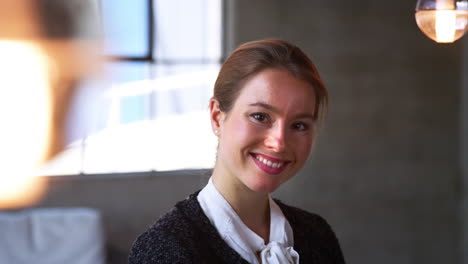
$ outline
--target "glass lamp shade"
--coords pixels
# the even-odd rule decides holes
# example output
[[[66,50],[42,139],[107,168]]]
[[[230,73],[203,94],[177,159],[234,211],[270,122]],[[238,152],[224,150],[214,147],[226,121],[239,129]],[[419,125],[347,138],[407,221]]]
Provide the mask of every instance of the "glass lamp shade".
[[[416,7],[415,17],[418,26],[424,34],[433,40],[439,43],[450,43],[455,41],[462,37],[466,32],[468,28],[468,0],[418,0]]]

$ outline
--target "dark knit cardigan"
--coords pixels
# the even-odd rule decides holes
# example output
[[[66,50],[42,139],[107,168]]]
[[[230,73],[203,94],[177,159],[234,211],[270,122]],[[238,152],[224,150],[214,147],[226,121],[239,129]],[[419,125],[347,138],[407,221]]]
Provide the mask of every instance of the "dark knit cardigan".
[[[145,232],[138,237],[134,243],[129,256],[129,264],[190,263],[248,263],[233,249],[226,244],[204,213],[197,199],[198,191],[177,204],[174,208],[163,216]],[[331,228],[322,217],[291,206],[286,205],[279,201],[275,200],[292,227],[294,239],[294,248],[299,254],[301,263],[324,264],[343,264],[344,260],[337,238]]]

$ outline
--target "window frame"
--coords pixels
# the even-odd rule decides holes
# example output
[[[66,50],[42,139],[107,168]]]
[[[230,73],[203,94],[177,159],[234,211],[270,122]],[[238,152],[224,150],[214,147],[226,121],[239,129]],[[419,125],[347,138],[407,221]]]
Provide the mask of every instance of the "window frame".
[[[117,55],[117,56],[104,55],[105,61],[113,62],[117,62],[121,61],[126,62],[146,62],[153,63],[155,62],[154,57],[154,45],[155,31],[154,33],[155,28],[154,9],[154,5],[153,0],[146,0],[147,12],[147,18],[148,16],[147,23],[148,28],[147,35],[148,33],[147,50],[147,54],[143,56],[121,56]],[[101,18],[103,13],[102,6],[102,0],[98,0],[100,7],[100,12]]]
[[[219,59],[205,59],[201,58],[189,59],[155,59],[155,51],[156,23],[154,5],[154,0],[146,0],[148,16],[148,32],[147,30],[148,38],[147,44],[148,52],[145,56],[118,56],[102,55],[103,59],[105,63],[133,62],[140,63],[147,63],[151,65],[163,65],[186,64],[211,64],[218,63],[221,67],[227,57],[227,52],[230,46],[229,45],[232,41],[232,27],[228,27],[228,24],[233,22],[228,16],[228,0],[220,0],[221,6],[221,24],[220,28],[221,32],[220,54]],[[58,177],[71,176],[80,177],[84,176],[93,177],[112,177],[145,176],[151,176],[165,174],[171,174],[176,172],[179,174],[193,174],[197,173],[210,174],[213,168],[203,168],[164,170],[161,171],[157,170],[137,171],[115,172],[103,172],[87,173],[82,169],[83,158],[82,156],[80,168],[81,168],[78,173],[63,174],[41,175],[47,177]],[[99,2],[99,7],[100,13],[102,16],[101,0],[95,0]],[[80,141],[82,145],[86,137]],[[228,30],[231,36],[227,37]],[[81,153],[85,152],[81,149]]]

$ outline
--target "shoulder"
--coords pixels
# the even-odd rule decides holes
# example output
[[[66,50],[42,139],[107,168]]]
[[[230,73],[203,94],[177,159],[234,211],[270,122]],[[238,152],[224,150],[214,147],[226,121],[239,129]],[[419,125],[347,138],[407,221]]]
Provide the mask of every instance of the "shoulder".
[[[135,240],[129,256],[129,263],[147,264],[154,263],[193,263],[194,257],[194,250],[190,250],[196,242],[193,227],[186,215],[190,209],[191,197],[185,200],[180,202],[173,208],[159,219]]]
[[[294,242],[295,246],[294,247],[299,253],[303,260],[311,260],[309,259],[321,260],[320,263],[344,263],[344,258],[337,238],[329,223],[324,218],[317,214],[295,207],[287,205],[278,200],[275,200],[293,229]]]
[[[275,201],[281,209],[283,213],[290,223],[293,228],[317,229],[318,233],[322,229],[329,229],[331,228],[327,221],[321,216],[315,213],[312,213],[302,209],[293,206],[287,205],[279,200],[275,200]]]

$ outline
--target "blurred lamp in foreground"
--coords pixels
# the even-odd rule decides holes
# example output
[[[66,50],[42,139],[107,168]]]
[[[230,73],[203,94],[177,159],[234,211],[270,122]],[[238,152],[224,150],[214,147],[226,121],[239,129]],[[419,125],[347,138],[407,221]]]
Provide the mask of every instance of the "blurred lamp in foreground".
[[[0,79],[0,119],[2,126],[0,141],[0,174],[0,207],[13,207],[15,203],[20,206],[28,203],[39,195],[43,188],[43,182],[39,182],[38,178],[33,177],[34,171],[46,157],[46,152],[50,143],[48,136],[51,120],[51,103],[49,75],[50,62],[46,54],[39,46],[24,41],[0,39],[0,71],[2,75]]]
[[[17,1],[0,1],[0,120],[1,124],[0,135],[0,209],[24,207],[36,201],[45,190],[45,179],[37,176],[38,171],[45,162],[61,151],[63,144],[63,132],[69,106],[77,83],[95,68],[93,47],[97,40],[91,36],[87,38],[77,37],[73,30],[76,23],[71,23],[72,13],[79,9],[76,4],[87,2],[80,0],[54,1],[50,0],[19,0]],[[69,8],[70,14],[65,13],[67,5],[74,2],[73,9]],[[55,24],[54,28],[48,25]]]
[[[40,30],[37,25],[37,17],[33,14],[31,1],[0,1],[0,120],[2,127],[0,134],[0,208],[20,207],[29,204],[40,195],[44,188],[44,184],[37,178],[33,177],[34,171],[46,157],[49,141],[47,136],[49,132],[51,111],[50,104],[51,96],[50,81],[49,74],[51,62],[44,49],[38,43]]]
[[[418,26],[424,34],[433,40],[439,43],[451,43],[462,37],[467,32],[468,18],[468,0],[418,0],[416,7],[415,17]]]

